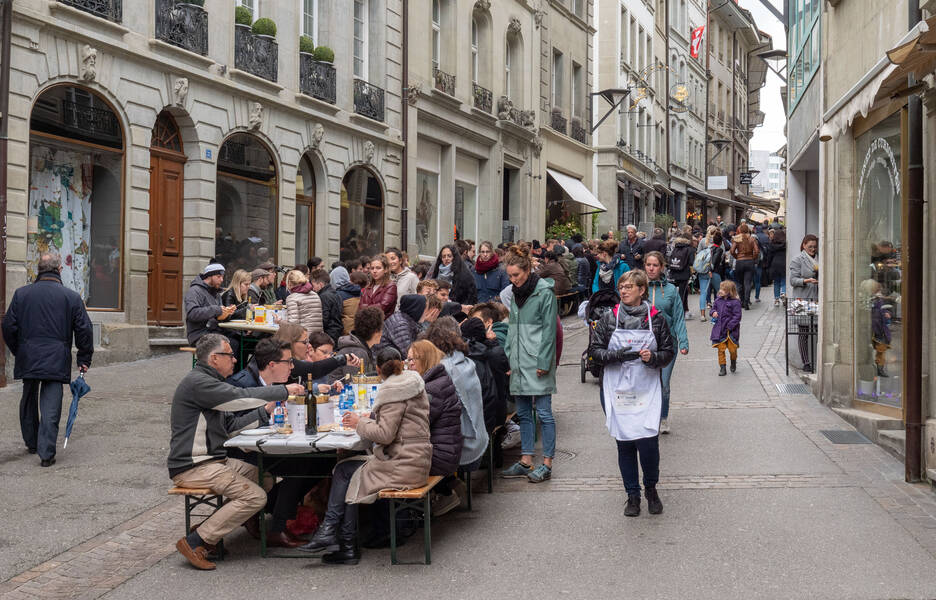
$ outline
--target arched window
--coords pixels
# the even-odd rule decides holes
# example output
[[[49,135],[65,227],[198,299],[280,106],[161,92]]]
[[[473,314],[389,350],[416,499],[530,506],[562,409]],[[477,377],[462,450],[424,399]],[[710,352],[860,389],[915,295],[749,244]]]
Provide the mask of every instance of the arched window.
[[[121,303],[122,247],[123,132],[117,115],[106,101],[88,89],[69,85],[58,85],[50,88],[40,95],[32,109],[30,120],[30,152],[26,263],[27,277],[34,280],[39,257],[45,253],[59,254],[62,262],[62,281],[65,286],[79,293],[90,309],[120,309]]]
[[[523,80],[522,67],[523,63],[522,48],[522,39],[519,34],[508,32],[506,39],[505,52],[505,87],[504,92],[512,101],[515,108],[523,108],[525,99],[523,92]]]
[[[315,256],[315,215],[316,181],[313,168],[307,155],[301,159],[297,172],[295,188],[296,198],[295,264],[305,264],[310,257]]]
[[[383,193],[379,182],[372,172],[363,167],[354,167],[347,172],[342,180],[340,209],[340,259],[343,260],[364,255],[371,256],[384,250],[383,233]]]
[[[432,0],[432,21],[431,25],[432,31],[432,65],[434,69],[440,69],[441,59],[441,0]]]
[[[216,233],[215,256],[224,264],[229,276],[237,269],[253,270],[257,265],[270,260],[276,263],[277,237],[277,216],[278,180],[276,168],[271,152],[256,136],[245,133],[234,133],[224,142],[218,154],[216,201]]]
[[[479,26],[476,18],[473,17],[471,21],[471,77],[472,83],[477,85],[479,80]]]

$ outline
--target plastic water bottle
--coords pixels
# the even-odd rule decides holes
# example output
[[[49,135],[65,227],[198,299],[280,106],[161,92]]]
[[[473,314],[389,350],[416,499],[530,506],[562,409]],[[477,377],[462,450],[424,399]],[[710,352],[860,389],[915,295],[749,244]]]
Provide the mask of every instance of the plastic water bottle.
[[[274,427],[278,430],[285,428],[285,411],[281,402],[277,401],[273,414]]]
[[[368,397],[369,403],[369,407],[372,408],[376,400],[377,392],[377,385],[372,385],[370,389],[369,398]]]

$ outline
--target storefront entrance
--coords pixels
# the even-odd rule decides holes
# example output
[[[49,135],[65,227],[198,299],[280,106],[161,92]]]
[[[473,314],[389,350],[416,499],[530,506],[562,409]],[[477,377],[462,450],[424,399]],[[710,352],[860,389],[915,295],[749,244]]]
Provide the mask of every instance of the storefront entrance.
[[[182,209],[184,180],[183,173],[185,158],[178,128],[172,116],[163,111],[159,116],[153,130],[151,146],[149,236],[148,263],[148,309],[147,318],[150,325],[181,325],[183,321],[182,308],[182,239]]]

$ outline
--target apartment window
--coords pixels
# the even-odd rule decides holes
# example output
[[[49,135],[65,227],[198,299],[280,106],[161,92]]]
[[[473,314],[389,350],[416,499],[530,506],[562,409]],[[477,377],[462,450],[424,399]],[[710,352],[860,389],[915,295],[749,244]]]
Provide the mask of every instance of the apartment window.
[[[562,103],[563,59],[563,55],[560,51],[553,49],[552,82],[552,107],[561,107]]]
[[[572,70],[571,109],[570,115],[582,117],[584,103],[582,96],[582,92],[584,88],[584,73],[581,66],[573,62]]]
[[[508,35],[506,40],[505,53],[505,94],[512,100],[515,107],[520,108],[524,102],[522,83],[523,56],[522,39],[517,35]]]
[[[366,80],[368,71],[368,0],[354,0],[353,15],[353,73],[355,77]]]
[[[571,12],[577,16],[581,18],[582,16],[582,10],[583,0],[571,0]]]
[[[257,4],[258,0],[236,0],[237,4],[238,5],[246,7],[251,13],[251,14],[255,20],[258,16]]]
[[[812,78],[818,70],[820,59],[820,27],[818,27],[821,4],[813,0],[794,0],[791,4],[788,45],[791,65],[790,72],[793,76],[789,92],[789,108],[791,114]]]
[[[637,68],[638,58],[638,26],[635,18],[631,17],[630,24],[630,59],[629,63],[633,68]]]
[[[509,97],[512,90],[511,69],[511,56],[512,52],[510,40],[507,40],[505,47],[505,94]]]
[[[621,62],[624,64],[630,64],[628,53],[628,41],[630,37],[629,32],[629,20],[627,11],[622,9],[621,11],[620,32],[620,42]]]
[[[432,30],[432,64],[435,69],[440,69],[441,41],[441,0],[432,0],[432,22],[431,26]]]
[[[476,19],[472,17],[471,26],[471,72],[472,82],[476,84],[478,83],[479,62],[479,27]]]
[[[302,35],[309,37],[313,40],[313,44],[318,45],[318,0],[302,0]]]
[[[642,75],[642,72],[645,65],[645,57],[643,53],[645,35],[643,27],[638,27],[638,32],[636,40],[637,45],[636,66],[638,73]]]

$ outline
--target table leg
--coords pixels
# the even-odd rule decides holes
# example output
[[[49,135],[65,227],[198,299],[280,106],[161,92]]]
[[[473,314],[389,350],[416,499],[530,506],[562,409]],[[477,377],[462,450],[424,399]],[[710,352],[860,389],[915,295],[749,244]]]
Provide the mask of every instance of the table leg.
[[[264,508],[261,508],[258,515],[260,542],[260,551],[262,559],[267,557],[266,530]],[[257,466],[258,470],[258,484],[262,489],[264,480],[263,453],[259,451],[258,456],[258,462]]]
[[[391,564],[394,565],[398,564],[397,557],[397,547],[396,524],[396,499],[391,498],[389,501],[390,535]]]
[[[431,531],[430,527],[431,521],[431,493],[426,493],[424,500],[424,512],[423,516],[424,534],[425,560],[425,564],[427,565],[431,564]]]

